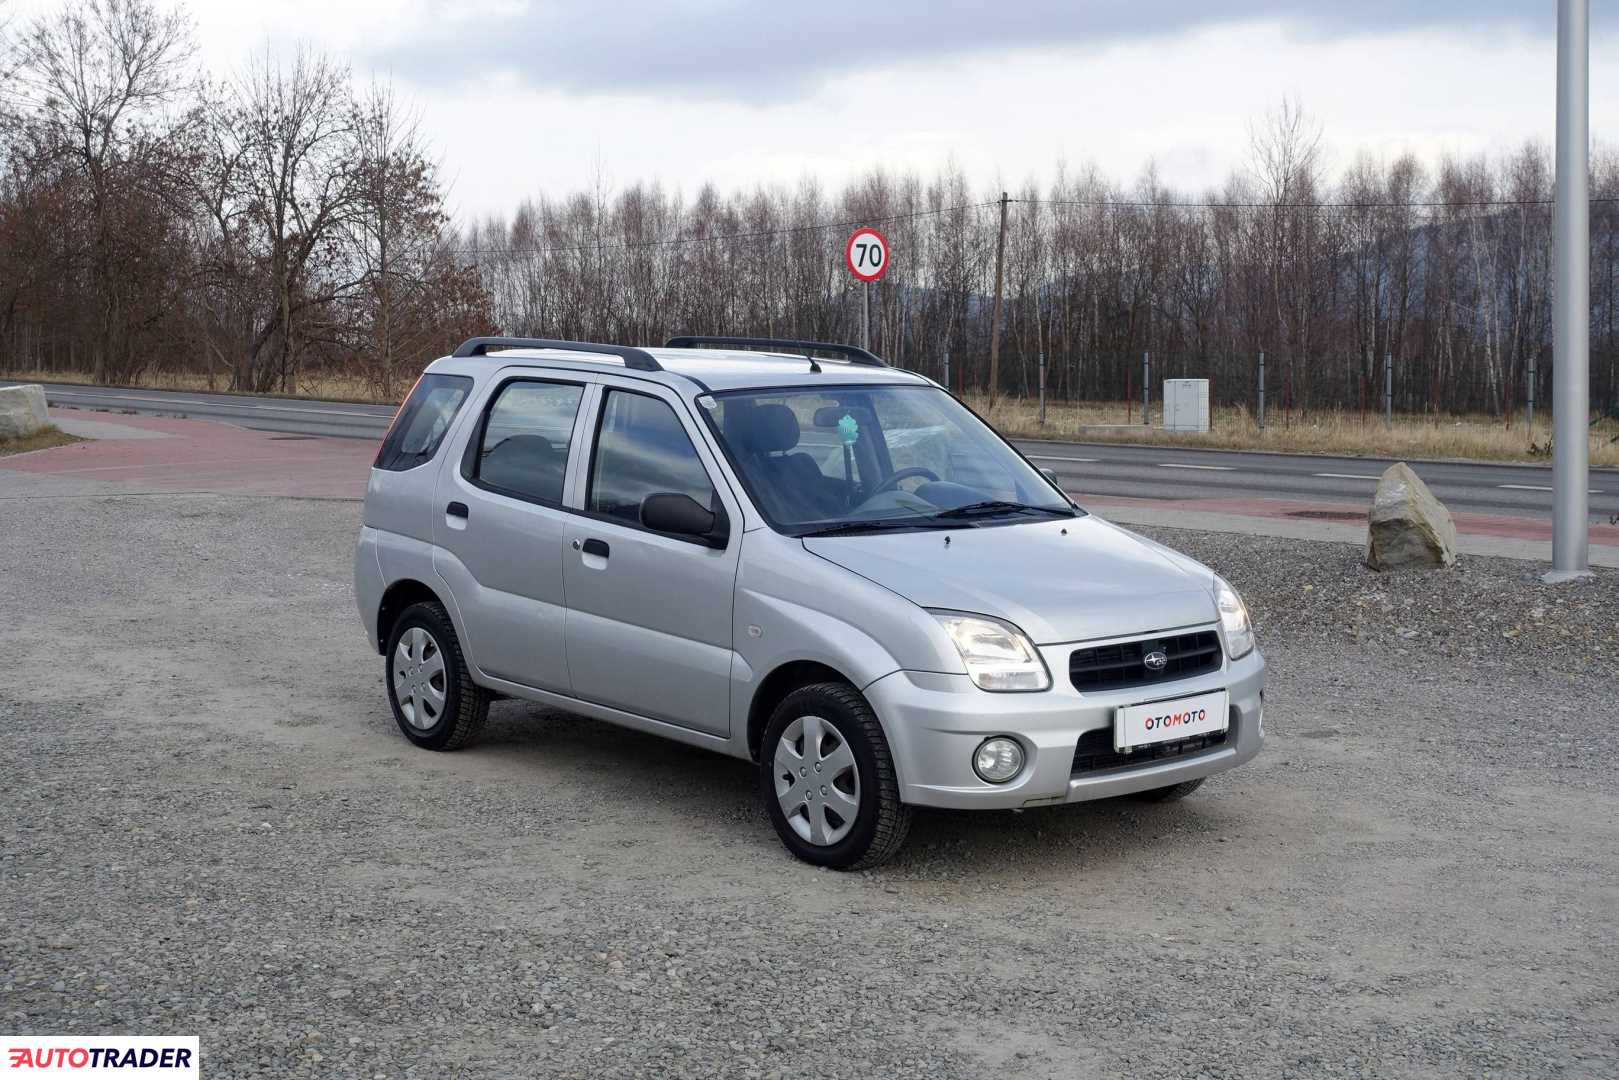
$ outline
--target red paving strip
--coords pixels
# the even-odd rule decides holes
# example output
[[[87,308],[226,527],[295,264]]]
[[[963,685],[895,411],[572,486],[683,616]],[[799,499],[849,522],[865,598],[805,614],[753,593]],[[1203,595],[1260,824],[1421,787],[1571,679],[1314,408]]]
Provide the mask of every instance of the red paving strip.
[[[1196,516],[1199,512],[1284,520],[1337,522],[1348,526],[1364,523],[1368,502],[1313,502],[1267,499],[1200,499],[1178,500],[1145,499],[1071,492],[1081,505],[1092,505],[1099,508],[1109,505],[1144,507],[1183,512],[1189,516],[1185,528],[1197,529]],[[1536,518],[1457,512],[1452,517],[1460,534],[1550,542],[1552,531],[1551,521]],[[1593,523],[1590,527],[1590,543],[1619,546],[1619,527]]]
[[[105,439],[83,442],[8,459],[0,458],[0,470],[59,476],[130,485],[138,490],[363,499],[370,465],[378,449],[372,441],[297,436],[248,430],[217,422],[160,417],[113,415],[68,411],[57,415],[99,420],[168,434],[169,438]]]

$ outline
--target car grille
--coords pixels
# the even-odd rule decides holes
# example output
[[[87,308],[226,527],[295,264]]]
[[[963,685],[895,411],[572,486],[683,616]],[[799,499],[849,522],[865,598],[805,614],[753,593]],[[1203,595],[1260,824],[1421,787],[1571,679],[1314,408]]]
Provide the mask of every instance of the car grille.
[[[1071,769],[1071,776],[1087,775],[1109,770],[1145,766],[1221,748],[1235,738],[1238,712],[1232,708],[1227,731],[1210,733],[1182,740],[1138,746],[1127,754],[1114,749],[1114,732],[1111,727],[1085,732],[1078,741]]]
[[[1211,630],[1165,636],[1077,649],[1070,655],[1070,677],[1075,688],[1083,692],[1091,692],[1136,687],[1186,678],[1218,670],[1221,663],[1221,647],[1217,633]],[[1168,661],[1161,670],[1154,671],[1145,665],[1144,657],[1155,650],[1164,652]]]

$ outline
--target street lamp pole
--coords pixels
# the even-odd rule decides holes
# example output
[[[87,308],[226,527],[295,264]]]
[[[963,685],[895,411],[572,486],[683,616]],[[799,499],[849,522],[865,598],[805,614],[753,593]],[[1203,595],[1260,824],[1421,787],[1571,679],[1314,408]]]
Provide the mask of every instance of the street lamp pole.
[[[1589,402],[1589,215],[1588,192],[1589,0],[1558,0],[1555,225],[1554,383],[1553,416],[1554,425],[1552,570],[1544,579],[1550,582],[1564,581],[1589,574],[1588,426]]]

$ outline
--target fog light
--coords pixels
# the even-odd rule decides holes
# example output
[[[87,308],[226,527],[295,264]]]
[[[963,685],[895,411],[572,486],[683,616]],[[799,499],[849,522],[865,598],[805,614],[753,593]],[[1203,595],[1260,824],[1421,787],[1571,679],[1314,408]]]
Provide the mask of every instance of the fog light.
[[[1003,737],[995,737],[986,740],[978,747],[973,758],[973,767],[979,777],[989,783],[1005,783],[1015,778],[1022,770],[1025,758],[1021,745],[1014,739]]]

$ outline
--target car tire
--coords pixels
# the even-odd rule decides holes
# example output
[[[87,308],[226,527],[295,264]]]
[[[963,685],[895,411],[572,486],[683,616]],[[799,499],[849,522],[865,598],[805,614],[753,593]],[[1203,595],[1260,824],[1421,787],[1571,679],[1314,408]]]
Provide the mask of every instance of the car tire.
[[[1205,777],[1192,780],[1169,786],[1149,790],[1138,793],[1135,797],[1143,801],[1156,802],[1166,802],[1177,801],[1186,797],[1199,789],[1205,782]]]
[[[451,751],[473,742],[482,729],[489,707],[489,693],[473,682],[453,624],[445,608],[437,602],[423,602],[408,607],[393,624],[385,654],[385,680],[394,717],[404,735],[416,746],[435,751]]]
[[[901,847],[910,827],[912,809],[900,801],[896,770],[880,722],[862,695],[848,684],[829,682],[804,687],[788,695],[773,711],[760,745],[760,792],[780,839],[790,852],[805,862],[838,870],[853,870],[876,866],[890,859]]]

